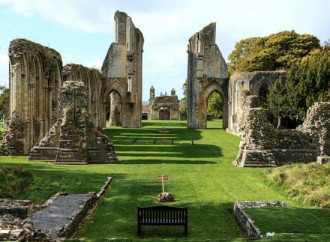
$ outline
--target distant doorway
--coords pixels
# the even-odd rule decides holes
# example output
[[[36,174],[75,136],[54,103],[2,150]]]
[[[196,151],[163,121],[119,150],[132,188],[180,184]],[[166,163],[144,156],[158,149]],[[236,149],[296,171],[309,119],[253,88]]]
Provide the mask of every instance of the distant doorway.
[[[159,120],[170,120],[170,109],[166,107],[161,107],[159,113]]]

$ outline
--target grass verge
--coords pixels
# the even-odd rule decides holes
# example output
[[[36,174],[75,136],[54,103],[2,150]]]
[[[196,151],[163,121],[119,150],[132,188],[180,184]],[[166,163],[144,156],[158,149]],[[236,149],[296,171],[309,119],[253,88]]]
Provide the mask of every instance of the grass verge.
[[[273,185],[283,190],[287,195],[295,200],[300,202],[304,205],[308,206],[330,208],[330,163],[325,165],[321,165],[317,163],[310,163],[308,164],[296,164],[288,165],[280,167],[273,169],[269,169],[265,170],[265,176],[268,181]]]

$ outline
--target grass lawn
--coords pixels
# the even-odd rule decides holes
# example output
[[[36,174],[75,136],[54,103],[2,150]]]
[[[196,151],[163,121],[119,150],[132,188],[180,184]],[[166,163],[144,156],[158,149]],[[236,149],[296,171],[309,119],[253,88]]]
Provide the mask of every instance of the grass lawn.
[[[236,156],[238,151],[239,138],[230,134],[219,128],[221,124],[219,120],[215,120],[208,123],[208,129],[200,130],[187,130],[185,121],[144,121],[142,129],[109,128],[104,131],[112,140],[115,145],[116,152],[120,160],[120,164],[102,165],[72,166],[57,165],[40,162],[28,162],[26,157],[0,157],[0,165],[16,166],[21,165],[35,174],[35,181],[18,197],[32,200],[41,203],[58,191],[64,191],[72,193],[85,193],[89,191],[97,191],[103,184],[107,176],[112,176],[115,180],[113,187],[87,226],[76,236],[81,239],[93,240],[111,238],[135,240],[140,239],[148,239],[152,240],[162,238],[171,241],[184,238],[182,227],[142,227],[142,235],[137,238],[137,207],[157,205],[156,195],[161,192],[161,182],[157,180],[157,176],[163,174],[168,175],[169,179],[166,183],[165,189],[176,197],[176,201],[168,205],[188,207],[189,222],[187,239],[192,240],[239,239],[244,237],[233,218],[233,202],[237,200],[243,201],[247,200],[268,201],[278,200],[286,202],[293,206],[300,206],[273,187],[266,184],[261,176],[261,169],[241,168],[234,167],[232,163]],[[151,144],[154,138],[158,141],[171,139],[187,144]],[[161,127],[165,127],[171,132],[162,134],[158,132]],[[137,144],[130,144],[134,138],[138,140]],[[150,144],[138,144],[150,140]],[[195,145],[188,144],[193,138]]]
[[[330,209],[318,209],[296,208],[263,208],[259,209],[251,208],[247,208],[243,210],[245,210],[250,216],[260,230],[261,234],[265,236],[266,232],[274,232],[279,235],[283,238],[301,237],[314,241],[316,240],[321,241],[330,241],[330,228],[329,224],[330,214]]]

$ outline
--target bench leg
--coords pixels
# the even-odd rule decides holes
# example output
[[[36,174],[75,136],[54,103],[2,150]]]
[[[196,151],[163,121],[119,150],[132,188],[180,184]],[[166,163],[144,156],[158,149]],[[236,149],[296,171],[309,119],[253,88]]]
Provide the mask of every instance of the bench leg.
[[[142,234],[141,233],[141,226],[142,225],[138,224],[138,235]]]

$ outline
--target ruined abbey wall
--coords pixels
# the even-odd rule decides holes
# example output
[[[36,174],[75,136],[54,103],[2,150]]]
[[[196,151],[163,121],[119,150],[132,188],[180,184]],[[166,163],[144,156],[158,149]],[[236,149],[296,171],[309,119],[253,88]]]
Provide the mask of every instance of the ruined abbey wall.
[[[6,130],[4,134],[4,141],[2,149],[2,154],[13,155],[24,155],[28,154],[31,148],[41,140],[55,122],[60,111],[59,102],[59,89],[62,84],[62,76],[61,78],[62,64],[61,55],[54,50],[40,45],[24,39],[16,39],[11,41],[9,49],[10,69],[9,81],[10,97],[10,115]]]
[[[237,73],[233,74],[230,78],[229,82],[228,93],[229,98],[228,121],[228,126],[227,131],[236,134],[240,134],[239,127],[243,122],[247,112],[246,108],[251,108],[258,107],[265,98],[266,100],[270,87],[279,79],[286,80],[286,71],[255,71],[257,72]],[[258,98],[253,100],[252,104],[246,97],[247,94],[256,96]]]
[[[61,102],[62,108],[61,117],[54,125],[47,134],[40,142],[37,146],[33,147],[28,160],[39,160],[52,161],[58,164],[78,164],[101,163],[110,163],[117,162],[117,158],[115,154],[113,145],[107,136],[100,133],[93,123],[88,112],[88,101],[89,95],[88,90],[83,82],[79,81],[72,81],[68,79],[63,85],[61,89]]]
[[[109,96],[112,92],[116,92],[121,97],[121,111],[120,109],[122,127],[142,127],[141,121],[142,105],[142,58],[144,39],[140,30],[134,26],[132,19],[125,13],[117,11],[115,14],[115,24],[116,30],[115,35],[116,41],[111,44],[102,66],[102,74],[108,78],[105,88],[105,98],[107,102],[109,100]]]
[[[223,102],[223,128],[227,128],[228,110],[228,75],[227,66],[218,46],[215,44],[216,28],[216,23],[211,23],[202,30],[194,35],[189,39],[188,50],[188,85],[187,89],[188,93],[187,95],[188,99],[187,108],[187,128],[207,128],[207,104],[209,96],[215,91],[221,95]]]
[[[255,167],[277,166],[292,163],[305,163],[317,161],[318,156],[324,159],[329,159],[330,129],[330,103],[315,103],[309,110],[305,121],[301,126],[296,129],[276,129],[267,120],[264,108],[251,108],[247,110],[246,117],[241,127],[242,133],[239,153],[234,163],[236,166]]]
[[[104,103],[104,88],[106,81],[103,75],[97,70],[92,68],[88,68],[81,65],[73,64],[68,64],[63,67],[63,80],[64,82],[68,80],[74,81],[83,82],[86,88],[88,93],[87,98],[88,106],[87,110],[90,117],[95,127],[102,128],[106,126],[105,122],[106,118],[105,107],[106,103]]]

